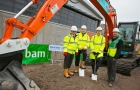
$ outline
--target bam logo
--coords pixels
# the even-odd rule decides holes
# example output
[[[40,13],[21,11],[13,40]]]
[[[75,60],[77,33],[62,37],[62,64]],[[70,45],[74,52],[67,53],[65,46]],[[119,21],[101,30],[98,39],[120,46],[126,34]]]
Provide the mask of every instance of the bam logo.
[[[26,58],[30,58],[30,57],[34,58],[39,57],[45,57],[45,51],[28,51],[28,49],[26,49],[25,56]]]

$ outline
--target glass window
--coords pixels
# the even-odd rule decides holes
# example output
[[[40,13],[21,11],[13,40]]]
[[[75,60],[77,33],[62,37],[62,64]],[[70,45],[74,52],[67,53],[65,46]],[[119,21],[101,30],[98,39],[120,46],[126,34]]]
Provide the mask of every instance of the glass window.
[[[94,20],[91,18],[87,16],[81,14],[77,12],[66,7],[62,7],[52,18],[50,21],[66,25],[70,26],[75,25],[79,28],[82,26],[80,25],[86,25],[88,29],[88,31],[93,31],[91,32],[95,31],[96,27],[97,27],[98,21]],[[24,6],[28,4],[31,0],[0,0],[0,9],[3,10],[12,12],[16,13],[20,11]],[[23,14],[28,16],[32,16],[36,14],[37,10],[38,10],[45,0],[39,0],[39,2],[38,3],[33,5],[26,10]]]
[[[92,19],[88,18],[87,17],[87,22],[90,23],[91,23]]]
[[[62,7],[62,13],[67,14],[69,13],[67,12],[69,12],[67,8]]]
[[[126,24],[122,25],[119,27],[120,33],[120,39],[121,37],[124,41],[131,42],[132,42],[134,38],[134,35],[135,25],[130,25],[132,24],[126,25],[128,24],[124,25]]]
[[[86,16],[82,16],[82,19],[83,21],[87,21],[87,17]]]
[[[70,10],[68,10],[69,12],[69,16],[74,16],[74,11]]]
[[[3,10],[13,12],[14,8],[14,4],[13,0],[0,0],[0,10]]]

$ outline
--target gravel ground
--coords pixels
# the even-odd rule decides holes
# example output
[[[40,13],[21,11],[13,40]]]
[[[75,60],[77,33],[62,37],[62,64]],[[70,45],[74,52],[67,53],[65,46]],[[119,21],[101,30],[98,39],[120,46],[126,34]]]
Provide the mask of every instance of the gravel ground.
[[[135,70],[136,72],[131,76],[124,76],[120,74],[117,74],[116,81],[116,82],[113,87],[109,87],[107,81],[107,69],[108,68],[104,67],[99,68],[98,73],[98,81],[95,81],[91,80],[91,67],[87,66],[87,68],[85,71],[85,77],[79,77],[78,74],[76,74],[70,78],[65,78],[63,74],[63,62],[55,62],[54,64],[48,63],[39,64],[31,65],[23,65],[23,69],[25,73],[30,79],[34,80],[35,83],[39,86],[41,90],[140,90],[140,67],[136,68]],[[71,68],[72,72],[74,69],[74,63]]]

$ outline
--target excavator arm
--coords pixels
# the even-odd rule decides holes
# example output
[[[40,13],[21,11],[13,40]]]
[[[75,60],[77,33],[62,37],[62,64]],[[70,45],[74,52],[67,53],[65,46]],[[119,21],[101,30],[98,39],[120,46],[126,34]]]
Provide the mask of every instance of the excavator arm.
[[[33,4],[35,4],[39,1],[37,0],[33,0],[27,4],[22,10],[13,17],[6,20],[6,26],[5,30],[4,35],[0,41],[0,90],[40,90],[38,86],[31,80],[30,80],[24,75],[21,65],[22,67],[21,61],[22,63],[22,53],[28,46],[30,42],[30,41],[41,29],[55,14],[59,10],[60,10],[63,5],[68,1],[66,0],[45,0],[45,1],[40,8],[36,14],[28,20],[26,24],[25,24],[21,22],[17,19],[21,14]],[[115,18],[116,14],[113,8],[110,4],[108,0],[107,1],[107,2],[109,5],[109,12],[106,12],[100,3],[100,0],[90,0],[91,2],[99,11],[105,18],[106,21],[108,25],[109,33],[109,38],[113,37],[112,36],[112,31],[116,24]],[[20,29],[21,30],[21,34],[15,39],[12,39],[12,34],[15,27]],[[105,35],[107,36],[107,29]],[[104,1],[106,0],[101,0]]]
[[[112,38],[112,34],[113,36],[112,32],[114,27],[117,27],[116,13],[115,9],[113,8],[109,1],[110,0],[90,0],[90,1],[99,11],[104,17],[106,22],[107,22],[109,34],[109,39]],[[105,4],[107,5],[102,5]]]
[[[116,21],[117,17],[116,12],[115,10],[110,3],[109,0],[90,0],[90,1],[98,10],[104,17],[106,22],[107,22],[107,26],[104,31],[104,35],[106,39],[106,50],[108,46],[108,41],[113,37],[113,33],[112,32],[114,27],[117,27],[117,19]]]
[[[33,4],[35,4],[39,1],[37,0],[33,0],[27,4],[21,11],[12,18],[8,18],[6,21],[6,27],[5,32],[3,37],[0,41],[0,43],[2,43],[8,39],[12,39],[11,38],[13,31],[14,27],[16,27],[20,29],[21,30],[21,34],[18,36],[16,36],[20,39],[21,38],[25,38],[25,37],[29,39],[30,41],[41,29],[55,14],[67,1],[68,0],[45,0],[44,4],[42,5],[36,14],[37,15],[35,15],[28,20],[26,24],[24,24],[18,20],[17,19],[25,10]]]
[[[33,4],[37,3],[39,1],[37,0],[33,0],[27,4],[20,12],[13,17],[6,20],[6,27],[5,32],[3,37],[0,41],[1,44],[6,41],[6,40],[11,39],[14,27],[16,27],[20,29],[21,30],[21,34],[16,38],[21,39],[26,38],[26,40],[24,39],[23,41],[26,43],[28,43],[41,29],[54,15],[67,1],[68,0],[45,0],[44,4],[41,7],[35,15],[28,20],[26,24],[23,23],[16,19],[25,11],[25,10]],[[108,45],[108,41],[111,37],[112,39],[112,32],[113,28],[117,26],[116,17],[116,12],[115,10],[110,3],[109,0],[90,0],[90,1],[99,11],[104,17],[106,22],[107,22],[108,28],[105,28],[104,33],[105,33],[106,41],[106,46]],[[105,7],[103,7],[103,4],[107,4],[108,6],[107,8],[108,10],[105,9]],[[9,44],[10,44],[11,41],[10,41],[6,43]]]

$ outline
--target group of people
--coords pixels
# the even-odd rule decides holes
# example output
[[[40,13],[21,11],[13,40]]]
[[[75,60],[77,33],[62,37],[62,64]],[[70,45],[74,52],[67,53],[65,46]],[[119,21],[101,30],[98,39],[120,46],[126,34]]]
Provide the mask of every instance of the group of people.
[[[92,72],[93,74],[97,74],[97,71],[99,68],[101,66],[104,53],[105,43],[105,38],[102,34],[102,29],[101,27],[97,27],[96,30],[96,34],[90,38],[87,33],[87,27],[84,25],[82,25],[78,34],[77,32],[78,30],[76,26],[72,26],[71,28],[71,32],[66,36],[65,36],[63,41],[64,53],[63,52],[64,58],[64,75],[66,78],[70,78],[70,76],[74,75],[74,74],[79,72],[79,68],[86,69],[85,65],[85,61],[87,56],[87,49],[90,48],[90,54],[89,56],[92,62],[91,68],[92,66]],[[108,74],[108,78],[109,86],[112,86],[115,81],[116,73],[116,62],[119,57],[121,50],[122,40],[119,38],[118,33],[119,35],[119,30],[118,28],[114,28],[113,31],[113,37],[109,42],[107,54]],[[76,56],[75,65],[75,71],[73,72],[72,73],[70,69],[74,55]],[[82,53],[82,59],[80,63],[80,56]],[[95,67],[96,64],[96,69]]]

